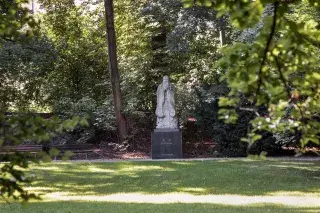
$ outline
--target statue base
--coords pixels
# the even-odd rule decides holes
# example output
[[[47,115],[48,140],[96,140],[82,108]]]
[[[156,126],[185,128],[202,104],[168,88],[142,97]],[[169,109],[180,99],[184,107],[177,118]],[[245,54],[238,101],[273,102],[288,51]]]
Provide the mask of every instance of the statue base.
[[[158,128],[160,129],[155,129],[154,133],[152,135],[152,159],[176,159],[183,158],[182,149],[182,135],[179,129],[172,129]]]

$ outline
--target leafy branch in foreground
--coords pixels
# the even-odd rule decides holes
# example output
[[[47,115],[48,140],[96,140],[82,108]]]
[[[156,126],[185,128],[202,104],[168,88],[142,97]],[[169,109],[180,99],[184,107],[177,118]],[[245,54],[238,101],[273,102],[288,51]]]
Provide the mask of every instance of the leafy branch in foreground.
[[[29,37],[31,37],[36,34],[38,34],[38,24],[32,15],[29,14],[29,9],[25,6],[30,2],[27,0],[0,0],[0,40],[2,39],[8,41],[13,41],[17,39],[22,35]]]
[[[241,30],[254,27],[259,22],[264,24],[253,42],[237,42],[222,49],[223,56],[218,63],[218,67],[226,72],[222,80],[227,80],[230,90],[228,97],[221,98],[219,102],[221,108],[219,112],[221,118],[231,123],[237,121],[237,111],[242,109],[237,108],[241,96],[245,96],[252,104],[252,110],[256,111],[261,106],[267,106],[268,114],[263,116],[257,115],[251,122],[252,128],[245,141],[249,143],[249,147],[255,142],[261,139],[260,131],[268,131],[274,133],[283,133],[290,132],[299,135],[300,149],[301,154],[309,141],[319,145],[320,133],[320,52],[319,46],[320,42],[320,32],[318,23],[312,17],[306,20],[292,18],[295,14],[298,7],[308,7],[315,15],[320,13],[318,1],[311,0],[291,1],[271,0],[249,1],[241,0],[237,1],[225,0],[218,1],[214,0],[183,0],[186,6],[198,5],[211,6],[218,11],[218,15],[228,14],[233,25]],[[272,13],[263,17],[264,10],[272,8]]]
[[[56,117],[50,119],[46,119],[36,116],[25,114],[17,114],[5,115],[7,108],[6,100],[2,100],[0,106],[0,144],[1,152],[0,163],[0,196],[4,199],[12,199],[27,201],[33,198],[40,198],[36,195],[28,192],[24,189],[25,185],[31,182],[35,177],[31,175],[27,175],[26,171],[29,167],[30,163],[38,163],[39,161],[35,156],[31,156],[27,153],[14,152],[11,150],[6,150],[5,144],[18,145],[23,142],[30,141],[41,143],[48,140],[57,132],[67,131],[72,129],[78,125],[87,125],[86,120],[76,117],[69,120],[62,121]],[[23,38],[31,37],[36,33],[39,27],[33,16],[29,13],[29,9],[24,6],[29,1],[25,0],[0,0],[0,40],[15,42]],[[1,82],[0,87],[1,97],[7,96],[9,92]],[[42,159],[47,160],[51,157],[47,154],[42,152]],[[53,150],[48,153],[52,155],[58,155],[57,151]],[[2,81],[6,81],[5,77]],[[0,48],[2,48],[1,43],[0,44]]]
[[[1,125],[0,130],[0,147],[3,153],[0,159],[2,163],[0,169],[0,196],[6,199],[11,198],[18,200],[28,201],[29,199],[40,198],[37,195],[28,193],[24,188],[25,185],[32,182],[35,177],[32,175],[27,175],[26,171],[29,167],[30,163],[40,163],[37,157],[28,153],[11,152],[9,149],[6,153],[6,147],[2,144],[11,144],[18,145],[26,141],[35,141],[39,143],[47,141],[56,133],[62,133],[60,132],[71,130],[78,125],[87,125],[87,121],[79,117],[75,117],[69,120],[62,121],[56,117],[45,119],[38,116],[22,115],[24,114],[4,115],[4,112],[0,116],[0,121]],[[50,158],[59,154],[59,150],[50,150],[50,153],[42,152],[40,154],[41,158],[44,162],[52,159]]]

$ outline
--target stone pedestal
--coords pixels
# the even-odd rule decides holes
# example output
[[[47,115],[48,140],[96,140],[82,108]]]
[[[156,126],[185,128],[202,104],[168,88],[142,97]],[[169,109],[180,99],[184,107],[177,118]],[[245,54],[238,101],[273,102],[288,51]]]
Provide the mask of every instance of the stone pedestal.
[[[182,151],[182,135],[179,129],[155,129],[154,133],[152,135],[152,159],[166,159],[183,158]]]

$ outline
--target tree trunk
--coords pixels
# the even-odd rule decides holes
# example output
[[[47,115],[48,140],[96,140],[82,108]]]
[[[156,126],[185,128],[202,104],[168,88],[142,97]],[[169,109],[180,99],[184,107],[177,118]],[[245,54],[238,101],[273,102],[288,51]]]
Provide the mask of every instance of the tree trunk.
[[[31,7],[32,5],[32,14],[35,14],[35,2],[34,1],[36,0],[32,0],[31,4],[32,3]]]
[[[222,18],[221,16],[218,20],[218,24],[219,34],[220,45],[221,47],[225,45],[226,43],[225,29],[227,24],[226,19],[227,19],[224,15]]]
[[[119,137],[120,142],[122,142],[124,138],[128,133],[126,120],[122,113],[122,100],[121,95],[120,80],[118,68],[116,48],[116,38],[114,24],[113,0],[104,0],[105,11],[106,15],[106,27],[107,35],[108,51],[109,69],[110,75],[113,94],[114,107],[117,125]]]
[[[225,30],[222,28],[221,27],[219,32],[220,38],[220,44],[221,48],[226,42],[225,41]]]

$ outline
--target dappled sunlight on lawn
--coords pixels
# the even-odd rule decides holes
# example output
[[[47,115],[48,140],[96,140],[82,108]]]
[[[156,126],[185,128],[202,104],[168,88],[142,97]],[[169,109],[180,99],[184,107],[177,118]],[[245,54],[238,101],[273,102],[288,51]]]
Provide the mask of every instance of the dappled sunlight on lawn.
[[[319,209],[303,209],[305,210],[301,210],[300,209],[301,213],[319,213]]]
[[[33,170],[49,171],[59,172],[63,172],[65,171],[64,168],[59,166],[60,165],[54,166],[47,163],[44,163],[40,165],[36,164],[31,164],[31,168],[35,169]]]
[[[263,204],[272,204],[292,206],[301,207],[320,207],[320,198],[311,196],[254,196],[232,195],[194,195],[186,193],[153,194],[133,193],[120,193],[102,196],[68,196],[68,193],[59,192],[55,193],[51,193],[46,195],[46,201],[84,201],[107,202],[134,203],[151,203],[155,204],[178,203],[205,203],[227,205],[240,205]]]
[[[193,161],[169,161],[159,162],[155,161],[141,162],[90,163],[80,163],[64,162],[47,164],[34,166],[31,171],[35,173],[38,178],[32,185],[28,187],[31,191],[44,194],[57,192],[61,193],[65,196],[109,196],[117,194],[129,194],[140,193],[144,195],[165,195],[175,193],[179,193],[197,196],[215,196],[219,195],[246,196],[264,196],[271,197],[276,196],[285,197],[289,196],[300,197],[306,195],[310,197],[320,197],[319,170],[319,162],[300,162],[266,161],[258,161],[249,159],[237,160]]]
[[[196,165],[196,162],[192,161],[172,161],[171,164],[176,165],[181,165],[192,166]]]
[[[207,192],[207,189],[198,187],[181,187],[176,189],[179,191],[184,192],[190,192],[199,193],[203,193]]]
[[[94,166],[88,166],[88,170],[91,172],[107,173],[112,173],[117,172],[115,170],[111,169],[106,169],[98,168]]]
[[[297,165],[301,166],[303,165],[308,166],[313,165],[318,162],[313,162],[297,161],[286,161],[272,160],[275,162],[279,164],[290,165]]]
[[[36,181],[27,188],[30,192],[41,193],[43,199],[39,201],[33,201],[24,208],[16,204],[4,206],[0,204],[0,213],[85,213],[89,212],[100,213],[113,212],[117,213],[124,212],[136,213],[147,212],[159,213],[165,212],[186,213],[193,212],[210,213],[214,212],[225,213],[241,212],[260,213],[264,212],[277,213],[316,213],[320,208],[320,186],[319,181],[320,173],[319,162],[287,162],[271,160],[262,161],[247,159],[226,159],[211,161],[163,161],[96,163],[90,163],[56,162],[39,165],[33,165],[30,172],[37,175]]]
[[[99,213],[150,213],[148,212],[157,213],[167,213],[171,212],[178,213],[235,213],[267,213],[265,212],[274,213],[319,213],[319,207],[303,207],[268,204],[235,205],[226,205],[206,203],[168,203],[164,204],[144,203],[132,203],[110,202],[80,201],[52,201],[50,202],[36,202],[25,205],[13,204],[0,206],[0,213],[86,213],[90,212]]]
[[[281,164],[279,165],[270,165],[270,167],[286,168],[284,169],[291,168],[300,170],[315,171],[313,172],[319,171],[319,168],[313,167],[307,167],[307,165],[303,166],[302,167],[303,163],[302,165],[298,165],[294,164],[295,165],[285,164]]]
[[[255,159],[248,158],[242,157],[244,158],[228,158],[222,159],[224,158],[216,160],[217,162],[222,163],[226,163],[235,162],[233,163],[242,162],[260,162],[263,160]]]
[[[310,193],[298,191],[278,191],[276,192],[266,193],[266,195],[271,196],[300,196],[315,197],[319,197],[320,199],[320,189],[318,190],[316,191],[318,192]]]
[[[129,167],[120,168],[122,169],[118,170],[119,173],[123,172],[134,171],[139,171],[137,172],[146,171],[154,170],[157,171],[155,170],[166,171],[176,171],[173,169],[168,167],[156,166],[149,165],[147,166],[137,166],[133,165]]]

